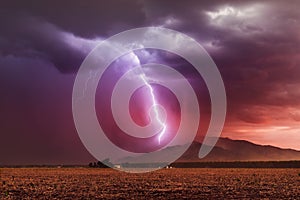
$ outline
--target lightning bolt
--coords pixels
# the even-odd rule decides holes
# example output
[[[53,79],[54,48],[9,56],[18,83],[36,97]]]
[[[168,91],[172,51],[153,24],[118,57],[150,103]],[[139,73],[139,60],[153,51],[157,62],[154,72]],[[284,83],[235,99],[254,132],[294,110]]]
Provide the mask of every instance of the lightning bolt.
[[[159,145],[160,143],[162,138],[166,131],[167,126],[166,124],[161,117],[159,113],[157,105],[158,105],[157,101],[155,97],[154,91],[152,87],[149,83],[145,74],[142,67],[141,68],[141,63],[139,57],[133,52],[131,52],[130,56],[132,56],[131,59],[131,61],[136,63],[140,70],[139,76],[147,87],[149,89],[151,97],[152,102],[152,106],[154,109],[155,114],[155,118],[162,128],[159,134],[158,139]]]
[[[76,103],[77,102],[85,98],[85,94],[88,88],[88,85],[89,81],[90,81],[94,78],[93,75],[94,72],[93,71],[89,71],[89,75],[86,81],[85,80],[84,88],[82,92],[82,95],[76,99]]]
[[[161,125],[162,129],[158,137],[158,141],[160,145],[161,138],[163,137],[163,136],[166,130],[167,126],[163,121],[160,116],[158,111],[157,106],[158,105],[155,97],[153,88],[152,87],[148,82],[144,73],[140,75],[141,78],[145,84],[148,88],[149,89],[152,101],[152,107],[154,108],[155,116],[156,119],[159,124]]]
[[[158,108],[157,106],[159,105],[155,97],[154,90],[148,80],[144,72],[139,59],[137,55],[133,52],[132,52],[131,56],[133,56],[133,62],[135,62],[139,65],[140,71],[139,77],[143,80],[144,84],[146,85],[150,92],[152,103],[152,107],[154,108],[155,116],[155,117],[157,121],[160,125],[162,127],[158,137],[158,141],[160,145],[160,143],[162,138],[166,131],[167,126],[166,124],[161,117],[159,113]],[[92,76],[94,75],[93,71],[89,71],[89,75],[85,83],[85,86],[82,92],[82,97],[79,97],[77,101],[84,98],[85,97],[86,89],[87,91],[89,81],[92,81],[94,77]]]

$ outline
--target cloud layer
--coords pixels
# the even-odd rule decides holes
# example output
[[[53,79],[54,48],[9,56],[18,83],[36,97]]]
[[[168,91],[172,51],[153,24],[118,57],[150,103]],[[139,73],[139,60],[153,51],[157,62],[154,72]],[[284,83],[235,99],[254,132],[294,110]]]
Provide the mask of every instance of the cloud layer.
[[[75,74],[87,54],[101,41],[119,32],[132,28],[147,26],[161,26],[183,32],[199,41],[212,57],[219,69],[223,77],[228,97],[228,116],[223,135],[238,138],[248,139],[255,142],[300,149],[295,140],[299,139],[300,100],[300,22],[300,1],[198,1],[194,0],[184,1],[152,1],[77,1],[49,2],[33,1],[29,2],[7,1],[1,2],[0,15],[0,91],[2,95],[0,101],[1,115],[0,130],[2,138],[0,144],[0,160],[5,163],[30,162],[86,162],[90,157],[81,144],[74,128],[71,110],[71,94]],[[273,128],[284,126],[288,129]],[[77,154],[82,157],[76,159]]]

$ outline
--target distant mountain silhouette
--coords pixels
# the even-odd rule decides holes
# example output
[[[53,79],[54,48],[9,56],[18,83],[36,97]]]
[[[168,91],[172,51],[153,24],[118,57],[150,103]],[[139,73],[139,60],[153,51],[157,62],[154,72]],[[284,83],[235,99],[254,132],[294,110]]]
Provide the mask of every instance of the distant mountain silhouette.
[[[189,148],[176,162],[188,162],[211,161],[281,161],[296,160],[300,160],[300,151],[289,149],[284,149],[268,145],[261,145],[255,144],[245,140],[234,140],[227,138],[219,138],[218,142],[210,153],[203,159],[199,159],[198,156],[199,150],[202,144],[198,142],[193,142]]]
[[[291,149],[284,149],[268,145],[260,145],[252,143],[248,141],[242,140],[234,140],[227,138],[219,138],[218,142],[214,147],[212,151],[203,159],[199,159],[198,156],[199,150],[202,144],[198,142],[194,141],[190,146],[180,158],[175,161],[178,162],[193,162],[228,161],[281,161],[300,160],[300,151],[295,150]],[[160,162],[168,159],[174,152],[182,150],[182,148],[186,148],[186,145],[179,145],[166,148],[156,152],[153,152],[144,157],[143,155],[139,156],[139,160],[143,162],[147,162],[148,158],[151,157]],[[123,163],[135,163],[135,159],[131,157],[125,157],[118,162]]]

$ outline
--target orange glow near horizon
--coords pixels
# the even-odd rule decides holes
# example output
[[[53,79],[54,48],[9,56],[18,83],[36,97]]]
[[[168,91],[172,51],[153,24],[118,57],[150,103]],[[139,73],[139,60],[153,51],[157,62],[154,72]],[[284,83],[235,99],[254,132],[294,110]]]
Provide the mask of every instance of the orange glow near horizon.
[[[300,150],[299,136],[300,130],[300,125],[283,125],[261,124],[257,124],[239,123],[241,124],[231,127],[225,127],[221,137],[227,137],[233,139],[241,140],[245,140],[261,145],[270,145],[282,148]]]

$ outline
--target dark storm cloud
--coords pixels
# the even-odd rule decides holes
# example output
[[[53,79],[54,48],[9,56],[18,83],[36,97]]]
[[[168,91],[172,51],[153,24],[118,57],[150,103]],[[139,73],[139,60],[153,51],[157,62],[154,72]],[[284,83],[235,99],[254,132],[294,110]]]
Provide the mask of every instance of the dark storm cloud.
[[[69,42],[65,39],[72,39],[72,34],[65,33],[53,25],[38,19],[26,16],[12,16],[15,18],[10,18],[9,23],[2,18],[1,22],[1,26],[3,29],[0,36],[2,43],[0,40],[1,53],[1,57],[4,58],[8,56],[31,58],[35,58],[38,60],[44,60],[54,64],[60,71],[72,71],[78,67],[83,60],[86,53],[83,49],[76,48]],[[84,47],[88,49],[88,46]]]
[[[299,50],[297,29],[299,16],[297,6],[289,5],[273,1],[260,3],[259,1],[211,1],[207,2],[189,1],[182,3],[178,1],[83,1],[44,2],[38,1],[24,2],[8,1],[1,4],[1,33],[5,35],[2,41],[6,41],[6,45],[1,47],[2,51],[13,54],[19,51],[24,54],[48,59],[62,71],[72,71],[76,70],[88,52],[95,44],[86,45],[85,50],[73,46],[61,35],[69,33],[78,38],[86,39],[85,43],[96,38],[104,38],[126,29],[150,25],[160,25],[178,30],[188,34],[196,38],[206,47],[217,63],[226,77],[235,72],[237,76],[248,68],[267,68],[261,62],[271,56],[294,53]],[[213,19],[209,13],[217,13],[221,15]],[[222,13],[227,8],[236,10],[227,10],[227,14]],[[246,15],[240,17],[238,12]],[[295,0],[294,4],[299,4]]]
[[[54,65],[62,72],[73,72],[77,70],[86,55],[97,43],[95,38],[103,39],[120,31],[136,27],[151,25],[168,27],[181,31],[196,38],[207,50],[213,58],[220,70],[224,79],[230,104],[235,105],[233,111],[250,104],[277,104],[282,106],[283,101],[278,98],[272,98],[280,86],[299,81],[299,24],[299,1],[290,1],[286,3],[279,1],[217,1],[201,2],[193,0],[183,2],[177,1],[155,1],[83,1],[43,2],[38,1],[24,2],[9,1],[2,3],[1,12],[1,28],[0,43],[2,56],[12,55],[22,57],[33,57],[46,60]],[[286,96],[286,103],[294,100],[294,96]]]
[[[143,24],[145,18],[141,1],[131,0],[124,0],[116,1],[104,0],[100,1],[96,0],[83,1],[79,0],[51,1],[41,1],[37,0],[23,1],[18,1],[15,0],[11,1],[2,1],[1,10],[5,10],[9,12],[11,17],[17,13],[26,14],[34,17],[41,18],[45,21],[55,25],[59,28],[64,30],[64,31],[73,33],[76,35],[87,38],[91,38],[108,35],[112,30],[112,32],[124,30],[131,27],[132,28]]]
[[[300,87],[300,81],[299,77],[300,71],[300,39],[299,34],[300,26],[299,1],[291,1],[287,2],[277,1],[211,1],[207,2],[191,1],[186,1],[184,4],[174,3],[174,1],[147,1],[145,11],[149,21],[156,25],[164,24],[163,25],[186,33],[198,39],[214,59],[223,77],[228,95],[229,115],[236,115],[239,120],[251,123],[260,123],[266,120],[259,116],[260,111],[255,109],[244,111],[250,106],[260,105],[265,106],[280,106],[284,109],[285,106],[299,106],[299,101],[300,95],[297,91],[296,87]],[[265,115],[268,115],[267,110]]]
[[[126,1],[120,2],[112,1],[91,1],[87,2],[77,1],[51,2],[33,1],[29,2],[9,1],[3,1],[0,10],[0,25],[1,29],[0,36],[0,42],[1,56],[13,55],[19,57],[34,57],[38,59],[46,60],[55,65],[61,72],[73,72],[78,69],[83,60],[90,50],[95,47],[101,38],[107,35],[136,26],[143,20],[139,3],[132,1]]]

